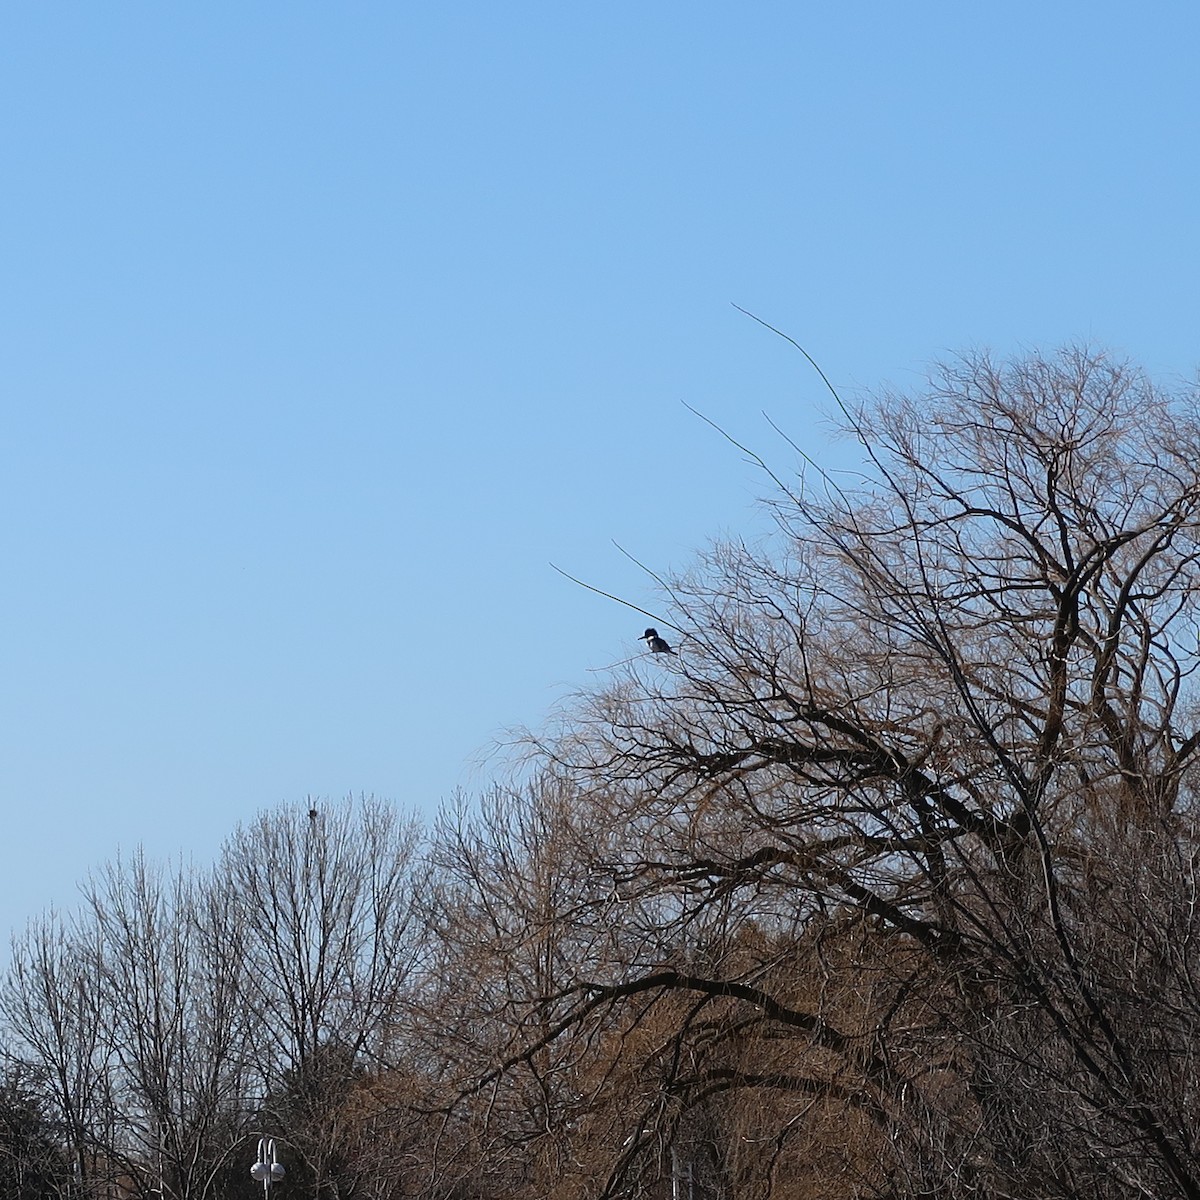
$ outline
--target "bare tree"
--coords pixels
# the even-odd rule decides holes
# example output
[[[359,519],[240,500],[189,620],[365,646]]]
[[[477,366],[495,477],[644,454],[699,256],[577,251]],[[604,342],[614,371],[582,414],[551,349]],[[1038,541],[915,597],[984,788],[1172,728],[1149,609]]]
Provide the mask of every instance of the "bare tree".
[[[864,452],[863,480],[850,488],[813,470],[796,486],[776,479],[777,550],[725,543],[667,588],[680,653],[639,659],[571,715],[560,735],[540,741],[547,762],[574,782],[572,826],[583,843],[598,830],[579,878],[605,878],[618,902],[588,901],[596,924],[654,908],[659,921],[652,954],[566,963],[528,1009],[554,1001],[556,1018],[533,1047],[591,1031],[598,1013],[633,1026],[649,1006],[676,1005],[672,1037],[641,1049],[643,1065],[659,1064],[660,1111],[640,1115],[625,1153],[614,1155],[610,1195],[628,1185],[643,1149],[683,1128],[672,1114],[720,1099],[734,1128],[738,1101],[770,1114],[772,1154],[834,1120],[859,1124],[876,1166],[843,1155],[839,1195],[1200,1196],[1195,1129],[1194,780],[1200,507],[1200,433],[1191,396],[1165,397],[1135,371],[1084,349],[1001,364],[981,355],[944,368],[921,397],[887,396],[847,416]],[[776,1196],[807,1195],[758,1168],[750,1174]],[[532,1053],[523,1046],[506,1061],[514,1068]]]
[[[52,917],[34,923],[14,948],[13,964],[0,995],[0,1014],[11,1050],[74,1162],[73,1196],[158,1196],[203,1200],[225,1190],[232,1172],[244,1175],[256,1135],[273,1132],[286,1143],[293,1193],[337,1197],[356,1177],[344,1147],[356,1145],[358,1134],[346,1126],[347,1098],[369,1069],[378,1069],[403,1036],[403,997],[420,962],[422,936],[413,914],[422,870],[417,827],[381,803],[331,805],[311,818],[301,809],[269,813],[233,835],[213,872],[169,871],[148,863],[140,852],[99,871],[84,887],[85,907],[68,923]]]
[[[100,871],[85,887],[86,904],[68,926],[53,916],[35,922],[15,946],[13,964],[3,992],[2,1008],[13,1051],[63,1142],[70,1147],[79,1195],[104,1195],[115,1186],[129,1196],[157,1194],[193,1200],[211,1195],[226,1161],[245,1135],[236,1114],[245,1089],[242,1068],[244,1029],[236,1004],[238,959],[230,941],[202,920],[203,891],[190,872],[168,876],[138,855]]]
[[[0,1082],[0,1193],[12,1200],[41,1200],[46,1197],[67,1195],[72,1181],[69,1159],[58,1136],[59,1130],[47,1111],[40,1089],[25,1078],[21,1066],[9,1066]]]
[[[553,995],[566,969],[607,958],[606,931],[571,919],[578,910],[587,914],[602,897],[604,883],[579,870],[584,861],[570,825],[571,788],[546,777],[526,791],[492,790],[473,811],[460,803],[439,819],[432,852],[438,882],[426,919],[439,952],[415,1030],[421,1038],[426,1062],[439,1064],[435,1100],[460,1097],[444,1114],[435,1160],[427,1164],[431,1187],[470,1186],[479,1195],[556,1195],[555,1185],[568,1175],[572,1134],[590,1103],[583,1084],[584,1063],[592,1052],[583,1042],[547,1037],[563,1014]],[[496,1064],[511,1059],[516,1069],[500,1072]]]
[[[129,860],[116,862],[91,879],[85,888],[87,911],[97,938],[91,981],[102,1007],[109,1058],[109,1085],[124,1116],[124,1137],[107,1148],[131,1163],[130,1172],[146,1192],[196,1200],[211,1195],[222,1165],[246,1134],[238,1115],[247,1085],[245,1058],[246,1016],[237,1003],[243,987],[236,927],[231,930],[202,879],[182,867],[172,874],[150,865],[139,851]]]
[[[292,1154],[302,1159],[314,1196],[337,1195],[345,1181],[340,1175],[342,1131],[334,1116],[344,1104],[360,1071],[388,1063],[389,1047],[397,1037],[407,991],[415,986],[422,965],[423,929],[414,915],[423,884],[419,826],[382,801],[364,800],[272,811],[236,831],[227,842],[215,875],[216,895],[236,916],[245,968],[245,999],[254,1077],[265,1100],[262,1121],[289,1139]]]
[[[108,1075],[111,1053],[100,997],[93,981],[94,942],[80,929],[52,912],[31,922],[25,933],[13,940],[11,965],[0,994],[0,1009],[8,1035],[10,1061],[20,1064],[71,1164],[73,1183],[81,1189],[90,1188],[93,1181],[108,1182],[114,1170],[106,1145],[116,1117]]]

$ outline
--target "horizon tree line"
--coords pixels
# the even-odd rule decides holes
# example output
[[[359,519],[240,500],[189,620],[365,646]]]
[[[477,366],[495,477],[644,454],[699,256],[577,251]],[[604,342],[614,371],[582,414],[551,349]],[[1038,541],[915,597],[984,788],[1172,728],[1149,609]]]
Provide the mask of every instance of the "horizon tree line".
[[[1200,1026],[1197,786],[1200,711],[1193,679],[1200,657],[1200,427],[1195,390],[1161,391],[1135,369],[1084,347],[1002,361],[975,354],[941,367],[917,395],[887,393],[839,411],[863,458],[859,475],[834,477],[807,461],[797,478],[770,469],[773,544],[716,543],[662,588],[675,650],[622,663],[550,728],[529,734],[520,780],[446,807],[427,827],[377,800],[278,809],[233,832],[212,870],[168,872],[136,855],[97,873],[77,914],[36,918],[18,939],[0,998],[6,1077],[0,1096],[0,1163],[13,1195],[205,1198],[240,1194],[258,1133],[277,1135],[289,1153],[288,1194],[325,1198],[738,1200],[1199,1198],[1197,1036]]]

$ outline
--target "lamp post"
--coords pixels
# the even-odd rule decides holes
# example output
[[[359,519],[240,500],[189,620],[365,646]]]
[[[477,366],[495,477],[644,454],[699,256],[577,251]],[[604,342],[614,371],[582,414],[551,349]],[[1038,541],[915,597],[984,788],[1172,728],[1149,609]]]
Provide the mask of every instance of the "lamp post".
[[[264,1198],[268,1197],[271,1185],[281,1180],[285,1174],[285,1168],[276,1158],[275,1139],[260,1138],[258,1145],[258,1159],[250,1168],[251,1177],[256,1181],[261,1182],[264,1188]]]

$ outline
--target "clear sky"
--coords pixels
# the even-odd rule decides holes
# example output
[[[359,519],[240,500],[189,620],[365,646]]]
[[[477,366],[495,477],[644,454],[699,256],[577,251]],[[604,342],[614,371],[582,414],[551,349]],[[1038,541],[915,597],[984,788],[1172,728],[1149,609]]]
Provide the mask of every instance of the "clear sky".
[[[491,778],[487,749],[597,678],[588,672],[636,651],[644,619],[564,581],[549,562],[653,609],[654,586],[612,547],[612,538],[657,570],[681,565],[713,535],[762,528],[755,501],[767,486],[682,400],[789,470],[793,456],[763,421],[764,410],[815,456],[834,465],[821,386],[799,355],[731,307],[738,303],[798,338],[845,391],[916,384],[934,357],[983,344],[1004,352],[1086,338],[1138,359],[1167,384],[1197,367],[1200,11],[1193,4],[709,3],[136,3],[9,3],[0,7],[0,664],[0,925],[17,926],[47,905],[73,906],[76,881],[124,847],[207,861],[235,823],[279,802],[368,791],[422,811]]]

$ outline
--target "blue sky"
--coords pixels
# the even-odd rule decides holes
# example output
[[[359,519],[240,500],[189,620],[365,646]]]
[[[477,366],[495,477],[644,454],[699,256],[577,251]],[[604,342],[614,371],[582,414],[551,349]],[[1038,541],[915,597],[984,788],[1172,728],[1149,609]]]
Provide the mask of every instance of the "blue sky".
[[[1087,338],[1140,360],[1165,384],[1193,376],[1198,359],[1198,15],[1193,5],[1043,4],[234,4],[12,4],[0,9],[0,800],[5,810],[0,925],[17,926],[47,905],[73,906],[76,881],[124,847],[207,860],[236,822],[279,802],[370,791],[422,812],[491,778],[488,749],[595,679],[590,670],[635,651],[642,618],[562,580],[548,562],[653,609],[653,584],[613,548],[613,538],[657,570],[681,566],[714,535],[761,530],[764,481],[680,402],[686,401],[788,470],[793,458],[761,418],[764,409],[816,458],[835,466],[847,452],[828,440],[826,396],[800,356],[732,308],[738,303],[801,340],[845,392],[918,384],[928,361],[955,350],[988,345],[1002,352]]]

